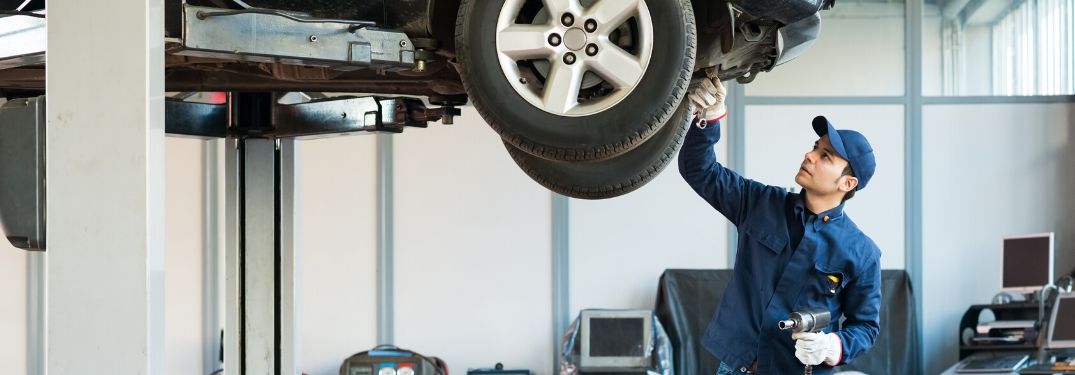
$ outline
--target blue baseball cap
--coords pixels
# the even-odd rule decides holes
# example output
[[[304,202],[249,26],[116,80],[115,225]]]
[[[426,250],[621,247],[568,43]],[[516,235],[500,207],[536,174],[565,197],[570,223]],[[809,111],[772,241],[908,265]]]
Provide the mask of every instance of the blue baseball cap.
[[[830,141],[836,153],[848,161],[859,182],[855,190],[862,190],[867,184],[875,171],[876,163],[872,147],[864,136],[859,132],[851,130],[838,130],[823,116],[816,116],[812,122],[813,128],[819,137],[829,135]]]

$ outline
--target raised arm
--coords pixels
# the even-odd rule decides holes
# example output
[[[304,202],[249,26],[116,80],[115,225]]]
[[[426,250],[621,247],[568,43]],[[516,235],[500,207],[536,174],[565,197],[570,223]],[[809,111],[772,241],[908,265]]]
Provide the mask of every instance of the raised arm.
[[[766,186],[758,182],[746,179],[720,164],[716,158],[714,146],[720,138],[720,128],[721,122],[717,121],[702,129],[691,125],[679,154],[679,170],[686,182],[704,199],[733,223],[737,225],[743,222],[752,203],[759,197]]]

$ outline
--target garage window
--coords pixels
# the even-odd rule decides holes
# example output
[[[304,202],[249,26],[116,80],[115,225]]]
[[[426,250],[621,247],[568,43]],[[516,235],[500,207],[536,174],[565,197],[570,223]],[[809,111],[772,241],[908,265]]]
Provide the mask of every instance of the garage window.
[[[923,40],[923,93],[928,96],[1012,96],[1075,95],[1075,68],[1072,57],[1075,52],[1075,3],[1070,0],[927,0],[924,9]]]
[[[993,90],[995,95],[1066,95],[1075,93],[1075,76],[1073,66],[1073,20],[1075,16],[1075,7],[1071,0],[1029,0],[1021,2],[992,27],[993,44],[994,84]]]

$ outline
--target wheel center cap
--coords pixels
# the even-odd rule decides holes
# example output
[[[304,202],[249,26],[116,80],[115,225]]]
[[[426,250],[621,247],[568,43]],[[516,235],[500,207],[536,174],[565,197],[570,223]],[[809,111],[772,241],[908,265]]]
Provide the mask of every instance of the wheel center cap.
[[[565,34],[564,41],[567,48],[573,51],[577,51],[583,49],[587,42],[587,37],[586,32],[579,28],[570,28]]]

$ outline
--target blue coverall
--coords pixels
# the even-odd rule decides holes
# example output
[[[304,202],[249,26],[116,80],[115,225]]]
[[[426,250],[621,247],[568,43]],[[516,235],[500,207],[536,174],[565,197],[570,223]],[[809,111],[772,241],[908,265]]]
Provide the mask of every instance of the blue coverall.
[[[746,179],[717,162],[713,147],[720,137],[719,121],[702,130],[691,125],[679,155],[679,171],[693,189],[737,227],[739,241],[732,279],[702,339],[703,347],[727,365],[744,373],[756,361],[757,374],[802,374],[804,366],[796,357],[791,332],[778,330],[778,321],[786,319],[791,312],[807,308],[826,308],[831,312],[833,324],[823,331],[836,333],[842,342],[842,353],[839,364],[849,363],[871,347],[879,330],[879,311],[881,295],[880,251],[876,244],[861,231],[843,211],[843,204],[828,211],[815,214],[806,209],[802,194],[790,193],[781,188]],[[823,364],[814,367],[814,374],[829,374],[834,369]],[[829,275],[839,279],[834,283]]]

